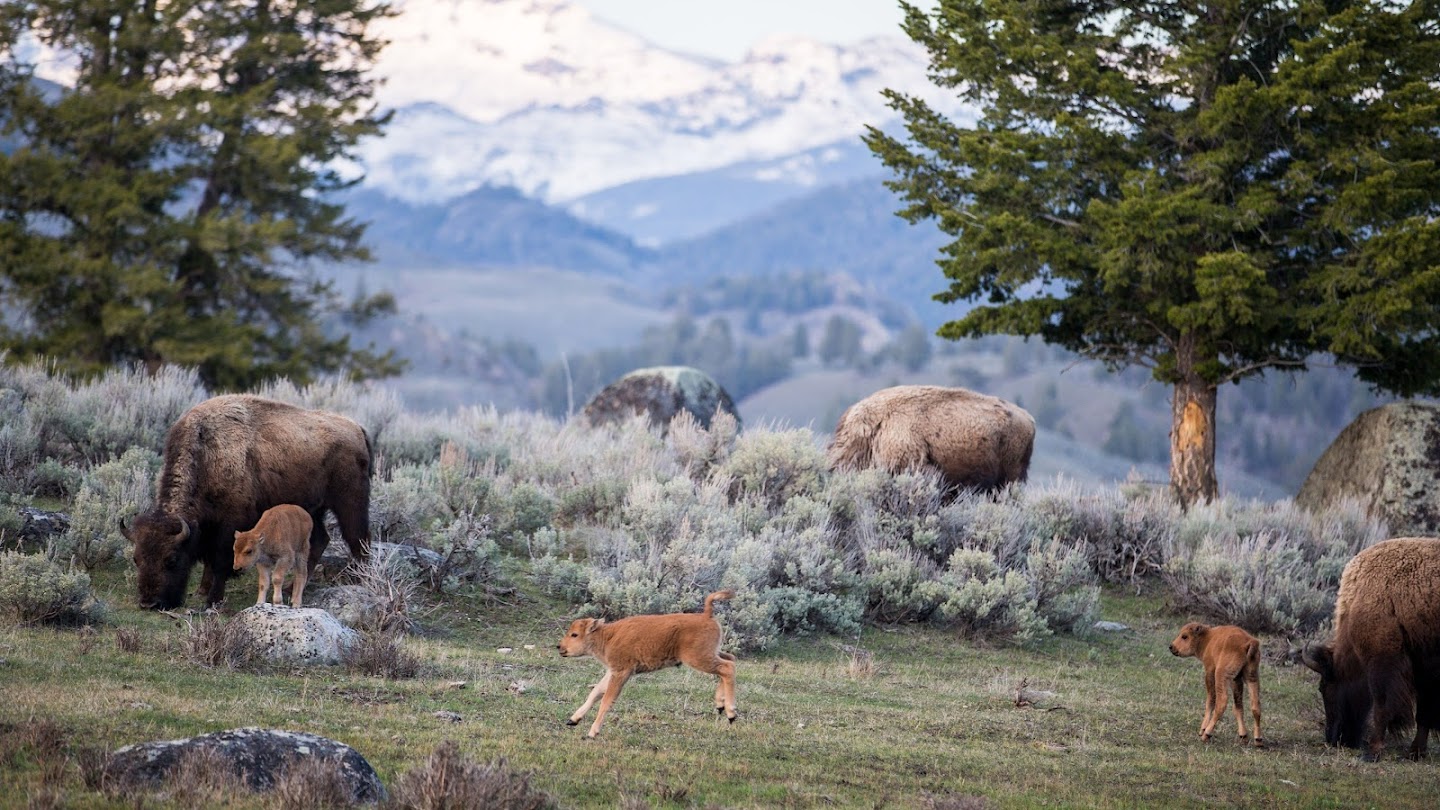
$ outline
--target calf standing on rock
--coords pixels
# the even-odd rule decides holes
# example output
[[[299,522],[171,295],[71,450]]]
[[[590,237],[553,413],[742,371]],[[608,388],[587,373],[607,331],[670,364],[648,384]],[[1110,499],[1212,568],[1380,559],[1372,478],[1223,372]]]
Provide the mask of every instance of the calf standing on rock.
[[[1200,739],[1208,741],[1225,709],[1227,700],[1232,690],[1239,737],[1243,742],[1247,735],[1242,708],[1245,684],[1249,683],[1254,727],[1254,747],[1264,747],[1261,725],[1261,709],[1258,678],[1260,644],[1258,640],[1241,628],[1232,625],[1213,627],[1200,623],[1190,623],[1182,627],[1179,634],[1169,647],[1172,654],[1181,657],[1197,657],[1203,662],[1206,693],[1206,706],[1200,730]]]
[[[301,608],[304,589],[308,579],[308,565],[313,519],[302,507],[291,504],[283,504],[266,510],[252,530],[235,532],[233,569],[238,572],[253,566],[257,566],[259,586],[256,605],[264,604],[273,579],[273,602],[283,606],[283,584],[286,574],[293,569],[292,607]]]
[[[631,675],[683,664],[719,678],[714,700],[717,712],[725,714],[732,724],[737,717],[735,695],[735,657],[720,650],[721,628],[713,617],[712,603],[716,600],[729,600],[735,595],[731,589],[712,593],[705,598],[703,612],[698,614],[682,613],[634,616],[608,623],[601,619],[582,619],[572,622],[558,646],[561,657],[594,657],[607,667],[606,673],[594,687],[585,701],[566,722],[576,726],[603,693],[598,714],[587,734],[590,739],[596,737],[607,712]]]

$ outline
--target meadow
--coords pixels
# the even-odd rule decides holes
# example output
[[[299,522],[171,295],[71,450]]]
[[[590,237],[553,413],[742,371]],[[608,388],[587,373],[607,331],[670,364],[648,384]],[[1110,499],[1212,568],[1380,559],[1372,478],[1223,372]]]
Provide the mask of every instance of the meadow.
[[[1035,480],[998,498],[941,499],[925,475],[831,474],[810,431],[674,424],[664,437],[638,423],[605,429],[483,409],[429,417],[408,413],[382,390],[334,383],[302,389],[280,383],[260,393],[352,414],[375,435],[379,467],[371,513],[375,539],[429,546],[447,560],[443,577],[406,582],[390,652],[413,666],[387,669],[360,663],[300,670],[204,654],[207,630],[253,601],[253,574],[231,584],[221,617],[139,610],[127,548],[113,520],[147,505],[165,427],[207,393],[182,371],[149,378],[123,370],[85,384],[26,367],[0,371],[0,527],[4,532],[0,587],[0,800],[5,807],[318,807],[291,793],[251,794],[189,781],[142,794],[109,791],[97,765],[115,747],[250,725],[312,732],[354,746],[393,790],[449,745],[468,762],[525,782],[523,807],[1433,807],[1435,765],[1405,761],[1398,743],[1377,765],[1324,744],[1315,675],[1294,660],[1304,642],[1325,637],[1340,568],[1353,553],[1387,535],[1348,503],[1314,516],[1283,502],[1222,502],[1180,513],[1161,492],[1136,484],[1091,491],[1062,480]],[[633,678],[593,742],[564,722],[602,672],[596,661],[560,659],[554,644],[573,617],[697,609],[706,591],[734,586],[738,599],[717,610],[738,659],[738,723],[715,718],[712,680],[682,667]],[[1263,639],[1264,750],[1237,743],[1229,714],[1211,742],[1197,739],[1204,696],[1199,662],[1172,657],[1165,646],[1187,620],[1243,624]],[[18,537],[26,505],[67,511],[72,529],[42,542]],[[72,597],[66,611],[36,611],[38,580]],[[22,557],[53,572],[21,583],[5,576]]]

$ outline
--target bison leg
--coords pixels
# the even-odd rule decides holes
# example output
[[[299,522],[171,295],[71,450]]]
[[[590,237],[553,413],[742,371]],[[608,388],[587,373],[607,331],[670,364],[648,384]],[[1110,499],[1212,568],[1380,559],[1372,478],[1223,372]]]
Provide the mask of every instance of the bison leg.
[[[1207,685],[1207,702],[1210,706],[1210,712],[1201,733],[1201,739],[1208,741],[1212,735],[1215,727],[1225,711],[1229,696],[1228,682],[1231,678],[1225,677],[1227,673],[1217,667],[1210,674]]]
[[[1204,674],[1206,697],[1205,706],[1199,732],[1200,740],[1209,740],[1211,725],[1210,717],[1214,714],[1216,701],[1215,671],[1207,668]]]
[[[1409,755],[1410,759],[1418,761],[1426,758],[1428,754],[1428,740],[1430,727],[1421,723],[1417,723],[1416,734],[1411,744]]]
[[[359,563],[367,560],[370,540],[368,507],[364,504],[347,504],[341,507],[330,507],[335,515],[340,532],[347,545],[352,558]]]
[[[203,565],[202,583],[208,582],[205,599],[207,607],[214,607],[223,603],[227,577],[219,570],[218,566],[207,560]]]
[[[282,557],[274,566],[271,576],[273,598],[272,603],[276,605],[283,606],[285,602],[283,591],[283,585],[291,564],[289,560]]]
[[[612,672],[604,678],[607,684],[597,712],[597,716],[587,734],[588,738],[595,738],[598,734],[604,719],[610,708],[621,692],[625,683],[632,673],[628,671]]]
[[[291,590],[292,600],[292,607],[297,608],[302,608],[303,598],[303,593],[308,580],[308,575],[306,567],[303,563],[297,563],[294,569],[294,579]]]
[[[1243,741],[1248,735],[1244,718],[1244,682],[1238,673],[1231,681],[1232,687],[1233,711],[1237,724],[1237,737]]]
[[[738,717],[735,693],[735,676],[736,666],[733,659],[721,659],[718,663],[717,667],[721,688],[723,689],[725,702],[724,711],[729,722],[733,723]]]
[[[271,567],[263,563],[257,563],[256,567],[257,573],[258,590],[256,606],[265,604],[270,585],[271,575]]]
[[[608,686],[610,678],[610,673],[608,670],[602,678],[592,689],[586,699],[567,721],[567,725],[577,725],[603,693]]]
[[[312,513],[312,527],[309,542],[309,549],[307,571],[313,571],[327,547],[330,539],[325,526],[325,509],[321,508]]]

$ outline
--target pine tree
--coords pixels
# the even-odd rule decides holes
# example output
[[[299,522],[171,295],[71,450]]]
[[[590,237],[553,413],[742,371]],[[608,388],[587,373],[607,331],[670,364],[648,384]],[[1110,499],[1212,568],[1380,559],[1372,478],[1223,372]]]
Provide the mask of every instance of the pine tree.
[[[382,45],[368,27],[392,12],[387,3],[358,0],[203,0],[173,4],[147,0],[19,0],[0,6],[0,119],[19,147],[0,157],[0,295],[11,316],[0,327],[0,343],[12,360],[47,355],[65,370],[87,374],[117,363],[194,365],[213,388],[239,389],[279,375],[303,382],[316,373],[344,371],[358,378],[397,372],[395,358],[357,349],[323,325],[394,309],[386,295],[346,303],[314,273],[314,263],[365,260],[361,225],[347,220],[332,195],[354,183],[334,170],[362,137],[378,134],[384,122],[372,100],[374,80],[368,72]],[[74,85],[47,99],[18,46],[28,40],[77,57]]]
[[[1355,368],[1365,382],[1403,396],[1440,393],[1440,31],[1440,4],[1276,0],[1116,2],[941,0],[931,14],[905,3],[907,35],[928,48],[934,81],[984,112],[973,128],[960,127],[918,98],[888,93],[907,126],[906,141],[871,128],[866,141],[896,176],[889,184],[907,201],[902,215],[913,221],[933,217],[954,240],[939,260],[950,283],[936,299],[979,303],[939,332],[950,339],[994,334],[1033,335],[1116,369],[1139,364],[1172,388],[1171,485],[1183,505],[1215,497],[1215,407],[1219,386],[1270,370],[1299,371],[1319,352]]]

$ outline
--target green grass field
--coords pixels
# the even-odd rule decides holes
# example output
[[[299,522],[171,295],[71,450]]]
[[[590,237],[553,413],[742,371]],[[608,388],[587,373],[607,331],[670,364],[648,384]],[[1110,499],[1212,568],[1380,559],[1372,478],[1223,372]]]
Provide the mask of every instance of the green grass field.
[[[438,605],[407,644],[428,663],[417,680],[389,681],[332,670],[243,672],[199,667],[182,654],[183,621],[133,608],[133,591],[118,572],[105,572],[96,581],[96,591],[115,608],[113,623],[97,632],[11,627],[0,631],[0,802],[8,808],[42,805],[42,779],[57,766],[5,737],[31,721],[49,721],[64,731],[65,750],[183,737],[246,725],[307,731],[349,744],[366,757],[387,784],[424,761],[441,741],[454,740],[465,755],[482,763],[501,756],[564,807],[1240,807],[1431,808],[1440,800],[1440,772],[1434,763],[1409,763],[1397,744],[1380,764],[1361,764],[1354,751],[1325,748],[1314,673],[1276,660],[1285,641],[1268,638],[1261,675],[1267,749],[1238,744],[1230,720],[1208,744],[1197,739],[1203,695],[1199,662],[1172,657],[1165,646],[1185,618],[1166,614],[1161,599],[1107,591],[1102,618],[1130,625],[1129,631],[1050,639],[1032,649],[986,648],[933,629],[867,627],[859,638],[813,637],[789,640],[762,654],[742,655],[738,673],[739,722],[729,726],[714,716],[712,678],[681,668],[633,678],[593,742],[564,722],[602,672],[597,661],[560,659],[554,647],[571,608],[534,595],[505,596],[505,602],[453,599]],[[57,779],[65,807],[100,807],[115,803],[86,788],[73,762]],[[249,578],[231,586],[229,607],[242,610],[254,597]],[[125,628],[141,631],[141,650],[124,653],[115,637]],[[264,807],[264,798],[238,794],[228,806]],[[1034,705],[1017,706],[1015,695],[1023,682]],[[441,709],[462,715],[459,724],[434,716]]]

